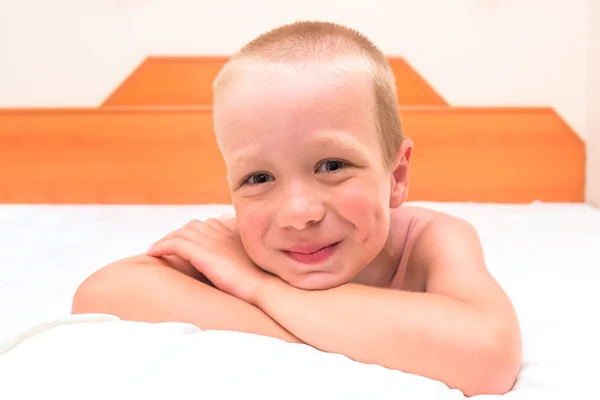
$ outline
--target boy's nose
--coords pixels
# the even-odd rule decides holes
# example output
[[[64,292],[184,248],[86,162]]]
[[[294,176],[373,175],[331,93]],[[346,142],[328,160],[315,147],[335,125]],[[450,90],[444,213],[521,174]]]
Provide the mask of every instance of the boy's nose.
[[[283,198],[278,213],[278,223],[283,228],[293,228],[298,230],[303,229],[310,225],[317,223],[323,219],[325,213],[325,209],[322,203],[310,188],[297,186],[292,190],[288,191],[288,195]]]

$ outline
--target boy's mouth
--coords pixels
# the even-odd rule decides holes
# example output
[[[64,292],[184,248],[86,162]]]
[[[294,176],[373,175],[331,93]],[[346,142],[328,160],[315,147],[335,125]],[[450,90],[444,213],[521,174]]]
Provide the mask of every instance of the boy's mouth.
[[[340,242],[336,242],[328,245],[296,246],[283,250],[283,251],[287,256],[296,261],[308,264],[320,263],[328,259],[334,252]]]

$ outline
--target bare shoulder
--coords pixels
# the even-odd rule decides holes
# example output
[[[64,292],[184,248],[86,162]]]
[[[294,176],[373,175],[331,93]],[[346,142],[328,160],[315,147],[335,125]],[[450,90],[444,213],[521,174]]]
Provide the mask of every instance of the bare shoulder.
[[[510,300],[501,286],[489,271],[486,265],[483,247],[478,233],[473,225],[467,221],[458,217],[438,212],[426,213],[429,217],[427,221],[414,240],[409,263],[411,267],[425,272],[425,292],[455,299],[481,310],[497,321],[511,327],[515,333],[518,325],[515,311]]]
[[[448,215],[432,209],[419,206],[409,205],[404,205],[392,210],[392,218],[401,218],[405,219],[420,218],[428,219],[429,220],[439,216]]]
[[[467,221],[452,215],[421,207],[411,206],[404,206],[396,209],[392,219],[394,225],[407,227],[406,237],[406,243],[412,243],[410,258],[410,263],[431,263],[435,260],[446,259],[451,255],[457,256],[460,249],[461,259],[470,255],[471,261],[482,259],[482,250],[478,234],[473,226]],[[480,268],[481,263],[477,263]]]
[[[387,246],[388,253],[398,260],[398,266],[395,274],[390,286],[399,289],[417,292],[425,292],[427,271],[426,270],[427,263],[421,261],[413,253],[419,248],[423,248],[421,238],[425,229],[434,220],[443,214],[431,209],[416,206],[404,205],[401,207],[391,210],[390,220],[391,224],[390,237]]]
[[[404,249],[405,257],[411,251],[413,246],[424,230],[431,222],[444,214],[438,212],[434,210],[416,206],[403,206],[392,210],[391,215],[392,232],[396,238],[395,243],[396,247],[400,242]]]
[[[429,212],[422,211],[426,217],[421,217],[424,221],[419,231],[414,233],[414,242],[409,262],[414,266],[426,271],[426,284],[428,292],[445,292],[447,286],[452,282],[464,279],[472,279],[476,276],[480,279],[492,279],[485,264],[485,260],[481,241],[475,227],[467,221],[455,216],[435,211]]]
[[[482,244],[478,233],[473,225],[464,219],[448,214],[420,207],[411,207],[399,208],[394,218],[396,225],[406,226],[405,250],[408,273],[421,275],[426,292],[435,293],[466,300],[472,297],[487,297],[492,296],[505,297],[500,286],[487,269]]]
[[[455,255],[460,251],[463,258],[470,254],[473,261],[482,255],[481,243],[477,232],[474,226],[467,221],[458,217],[433,210],[420,209],[412,211],[411,220],[420,219],[422,222],[421,227],[415,240],[415,257],[420,258],[432,259],[437,258],[447,258],[449,250]]]

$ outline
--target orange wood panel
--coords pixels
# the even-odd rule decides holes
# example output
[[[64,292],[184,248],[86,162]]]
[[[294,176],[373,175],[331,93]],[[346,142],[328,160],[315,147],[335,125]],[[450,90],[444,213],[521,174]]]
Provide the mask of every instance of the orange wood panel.
[[[37,203],[147,203],[226,203],[230,201],[225,176],[225,169],[212,134],[211,110],[180,111],[98,109],[49,110],[10,112],[0,112],[0,147],[3,154],[0,161],[0,202]]]
[[[470,108],[400,109],[406,135],[414,140],[415,146],[411,171],[410,200],[495,202],[502,203],[525,203],[535,201],[558,202],[584,202],[585,172],[585,145],[572,129],[551,109]]]
[[[212,83],[228,57],[198,57],[148,57],[105,101],[102,106],[148,105],[152,106],[165,105],[212,105]],[[448,105],[445,101],[403,58],[389,58],[390,64],[395,73],[399,104],[404,105]]]
[[[395,75],[398,100],[399,106],[447,106],[448,104],[443,97],[403,58],[399,57],[388,58],[388,61]]]
[[[212,83],[223,66],[227,61],[229,57],[149,57],[106,99],[102,106],[147,105],[202,105],[212,105]]]
[[[100,109],[0,111],[0,202],[25,203],[175,204],[190,203],[226,203],[230,201],[225,178],[225,167],[213,137],[211,109],[207,107],[108,107]],[[552,109],[532,109],[413,107],[400,109],[405,131],[415,142],[409,200],[519,203],[535,201],[560,202],[582,202],[584,194],[585,148],[583,143]]]

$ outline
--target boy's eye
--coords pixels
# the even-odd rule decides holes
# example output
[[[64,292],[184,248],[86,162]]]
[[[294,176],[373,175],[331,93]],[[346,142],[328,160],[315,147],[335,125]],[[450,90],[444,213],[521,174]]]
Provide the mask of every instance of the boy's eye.
[[[343,168],[348,164],[344,162],[339,160],[327,160],[318,166],[317,172],[334,172]]]
[[[273,180],[273,177],[266,173],[257,173],[248,177],[244,182],[244,184],[249,184],[254,185],[263,184],[269,182]]]

